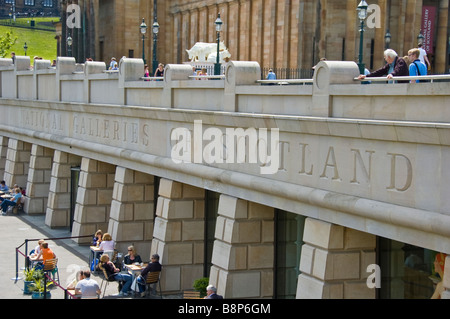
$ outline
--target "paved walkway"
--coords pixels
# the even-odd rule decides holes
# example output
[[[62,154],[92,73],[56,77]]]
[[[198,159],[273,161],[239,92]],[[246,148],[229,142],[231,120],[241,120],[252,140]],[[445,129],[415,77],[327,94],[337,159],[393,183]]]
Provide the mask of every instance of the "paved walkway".
[[[25,239],[39,239],[71,237],[71,234],[67,228],[61,229],[52,229],[45,225],[45,215],[31,216],[24,214],[14,215],[0,216],[0,270],[0,299],[31,299],[31,296],[23,293],[24,284],[23,279],[23,271],[25,263],[25,259],[22,254],[18,254],[18,280],[16,280],[16,248],[20,247],[20,251],[25,254]],[[58,266],[61,286],[66,287],[74,277],[77,271],[81,268],[87,267],[88,263],[90,250],[88,246],[80,246],[71,239],[61,239],[59,240],[48,240],[49,246],[54,251],[58,258]],[[115,282],[110,282],[105,293],[105,298],[118,298],[110,296],[117,293],[118,284]],[[57,288],[50,289],[52,299],[64,299],[64,290]],[[37,241],[33,241],[28,243],[28,252],[37,245]],[[165,295],[163,299],[176,299],[181,297],[178,295]],[[102,277],[93,274],[92,276],[100,285],[102,281]]]

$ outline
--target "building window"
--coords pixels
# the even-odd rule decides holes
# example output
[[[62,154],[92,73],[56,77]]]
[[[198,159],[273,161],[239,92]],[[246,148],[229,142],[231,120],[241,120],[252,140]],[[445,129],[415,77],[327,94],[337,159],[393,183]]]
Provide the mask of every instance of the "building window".
[[[35,0],[25,0],[24,3],[26,6],[34,6],[35,4]]]
[[[212,257],[213,249],[215,238],[215,230],[218,212],[218,209],[220,197],[220,193],[213,192],[207,190],[205,194],[205,230],[204,253],[204,277],[209,277],[210,271],[212,264]]]
[[[53,4],[53,0],[44,0],[43,2],[43,6],[46,7],[51,7],[55,6]]]
[[[379,290],[379,299],[430,299],[434,292],[436,284],[442,280],[434,267],[434,262],[437,252],[419,247],[407,244],[384,238],[378,238],[378,260],[381,271],[381,286]]]
[[[281,299],[295,299],[296,295],[298,277],[300,273],[299,266],[301,253],[301,249],[304,243],[303,240],[305,217],[287,211],[276,210],[275,223],[275,239],[276,237],[275,253],[274,298]]]

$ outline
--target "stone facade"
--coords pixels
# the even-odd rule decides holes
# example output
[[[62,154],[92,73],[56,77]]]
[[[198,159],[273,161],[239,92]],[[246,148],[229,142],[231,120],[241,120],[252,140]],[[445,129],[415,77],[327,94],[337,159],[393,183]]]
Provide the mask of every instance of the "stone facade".
[[[216,36],[214,22],[219,11],[224,24],[221,38],[231,53],[231,59],[237,61],[256,61],[264,68],[295,68],[310,70],[323,56],[330,60],[357,61],[359,53],[360,27],[356,9],[359,1],[349,0],[304,0],[286,1],[264,0],[229,0],[211,1],[175,0],[169,1],[157,0],[157,17],[160,25],[157,50],[157,60],[165,64],[188,62],[186,50],[191,48],[197,42],[216,43]],[[142,57],[143,46],[146,59],[150,66],[153,54],[153,37],[150,29],[154,15],[154,1],[131,0],[125,1],[113,1],[79,0],[80,5],[86,7],[90,29],[97,31],[88,37],[89,44],[78,43],[77,48],[83,47],[92,51],[79,57],[78,61],[82,63],[87,56],[107,62],[113,56]],[[449,0],[415,1],[402,1],[374,0],[367,3],[378,5],[380,9],[377,28],[365,28],[363,48],[364,62],[369,69],[377,69],[384,64],[385,34],[389,30],[392,36],[390,47],[396,50],[400,56],[406,55],[408,50],[417,46],[417,38],[421,30],[422,9],[425,4],[436,7],[438,11],[437,35],[435,40],[436,54],[429,57],[433,67],[432,72],[443,73],[448,71],[447,40],[448,12]],[[138,29],[143,17],[149,27],[144,42]]]
[[[287,284],[296,287],[296,298],[375,298],[375,293],[367,287],[367,266],[375,263],[377,236],[431,250],[450,253],[449,181],[446,170],[449,156],[449,115],[446,109],[450,82],[364,85],[353,79],[359,74],[355,62],[324,61],[318,64],[310,85],[288,85],[266,86],[260,84],[260,65],[256,62],[230,61],[224,79],[199,81],[190,78],[191,70],[189,65],[167,65],[163,82],[141,80],[143,61],[139,59],[122,59],[120,73],[96,72],[105,67],[104,62],[86,62],[80,74],[73,58],[58,58],[56,69],[28,69],[30,58],[17,56],[15,65],[8,59],[0,59],[0,108],[5,117],[0,117],[1,156],[5,163],[3,174],[8,183],[28,184],[32,203],[46,197],[35,186],[48,187],[46,222],[51,227],[68,227],[67,195],[70,168],[80,165],[80,171],[72,233],[80,244],[88,244],[97,228],[111,233],[121,252],[130,244],[135,244],[144,260],[154,253],[159,253],[163,266],[162,287],[165,293],[190,289],[194,280],[204,275],[205,266],[210,270],[209,279],[226,298],[271,298],[275,293],[277,237],[275,230],[277,211],[281,210],[305,220],[299,274]],[[259,152],[257,161],[205,161],[213,156],[211,134],[218,139],[228,132],[252,128],[263,129],[256,144],[273,146],[270,153]],[[205,190],[220,194],[218,209],[213,212],[214,234],[211,261],[205,258],[206,227]],[[202,159],[177,161],[174,150],[178,144],[201,155]],[[275,171],[266,175],[262,169],[274,163]],[[177,140],[179,130],[187,135],[185,140]],[[213,149],[219,154],[223,148],[223,143]],[[299,241],[298,236],[287,236],[292,240]]]
[[[51,173],[51,177],[48,196],[48,205],[46,211],[46,225],[53,227],[66,227],[70,225],[71,199],[71,186],[72,182],[71,169],[73,167],[77,167],[81,165],[81,158],[72,154],[60,151],[54,151],[53,164]]]
[[[114,180],[115,166],[104,162],[100,162],[89,158],[83,158],[81,164],[81,171],[75,209],[74,223],[72,232],[73,236],[86,236],[94,233],[99,229],[106,230],[112,234],[114,224],[109,222],[111,202],[113,192]],[[92,242],[92,238],[80,238],[76,240],[79,244]]]
[[[211,269],[210,282],[216,286],[219,294],[227,298],[264,298],[273,296],[274,235],[274,208],[268,207],[225,195],[221,195],[219,203],[218,216],[216,227],[214,249],[212,259],[213,265]]]
[[[375,250],[376,246],[376,236],[335,225],[312,219],[307,219],[304,232],[304,240],[305,244],[302,248],[300,268],[301,273],[297,289],[297,298],[304,299],[375,299],[375,290],[367,287],[367,265],[376,264]]]
[[[165,291],[173,291],[188,290],[192,288],[192,284],[195,279],[202,277],[204,258],[203,252],[204,238],[204,190],[174,181],[162,179],[159,186],[159,193],[151,252],[160,254],[160,261],[164,266],[164,274],[162,280],[165,286]]]

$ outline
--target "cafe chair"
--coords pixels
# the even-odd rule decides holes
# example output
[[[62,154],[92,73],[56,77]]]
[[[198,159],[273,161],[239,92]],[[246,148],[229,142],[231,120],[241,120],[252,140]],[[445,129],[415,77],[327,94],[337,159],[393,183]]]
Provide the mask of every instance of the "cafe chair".
[[[156,286],[159,285],[159,291],[160,297],[162,300],[162,295],[160,281],[160,271],[156,271],[158,272],[150,272],[147,274],[146,281],[146,294],[149,295],[151,290],[151,285],[155,284],[155,291],[156,289],[157,291]]]
[[[103,291],[102,298],[103,298],[105,294],[107,286],[108,286],[109,282],[113,282],[117,280],[114,279],[114,274],[111,274],[109,277],[108,275],[105,268],[103,267],[101,263],[99,263],[98,266],[101,271],[102,271],[104,276],[101,284],[100,289],[101,291],[103,287]],[[122,282],[118,280],[119,284],[122,284]],[[104,289],[103,286],[104,282],[105,284]]]
[[[50,259],[46,260],[43,266],[43,272],[48,275],[52,275],[51,276],[55,281],[55,274],[57,275],[57,279],[58,285],[60,282],[59,271],[57,265],[58,259],[56,258],[52,259]]]

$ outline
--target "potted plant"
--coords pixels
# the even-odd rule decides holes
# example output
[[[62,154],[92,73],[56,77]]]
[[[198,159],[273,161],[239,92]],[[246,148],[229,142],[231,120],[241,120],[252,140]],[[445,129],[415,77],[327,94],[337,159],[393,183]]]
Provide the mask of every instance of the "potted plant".
[[[51,280],[45,283],[47,284],[44,283],[44,278],[36,280],[30,285],[30,291],[32,291],[32,299],[44,299],[44,290],[46,290],[46,299],[50,299],[51,298],[51,294],[49,290],[49,288],[52,284]]]
[[[43,279],[44,274],[42,270],[38,270],[34,267],[32,268],[25,268],[24,273],[24,294],[32,294],[32,291],[30,290],[30,286],[37,280]]]
[[[209,283],[209,279],[208,277],[204,277],[202,278],[196,279],[193,284],[193,287],[195,290],[200,292],[200,297],[202,298],[206,296],[206,289]]]

